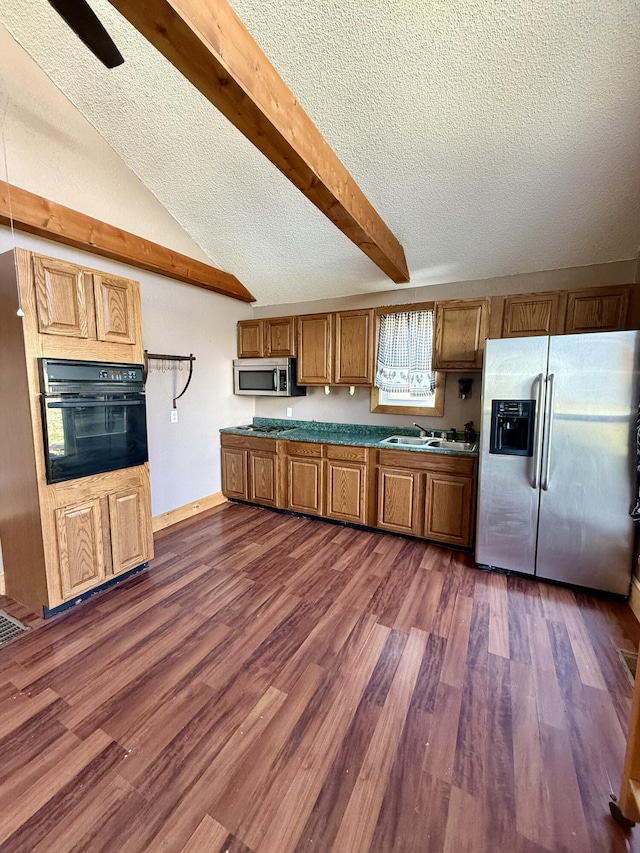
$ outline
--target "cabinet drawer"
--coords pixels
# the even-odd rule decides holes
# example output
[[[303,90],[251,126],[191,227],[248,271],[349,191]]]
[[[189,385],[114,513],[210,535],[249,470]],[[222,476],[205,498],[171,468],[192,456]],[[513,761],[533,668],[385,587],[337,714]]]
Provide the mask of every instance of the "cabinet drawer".
[[[366,462],[367,458],[367,448],[363,447],[332,445],[326,445],[326,459],[359,462]]]
[[[276,440],[267,438],[221,433],[220,438],[222,447],[230,447],[276,453]]]
[[[458,473],[471,475],[474,473],[477,462],[476,457],[460,456],[423,452],[416,452],[397,450],[379,450],[379,464],[400,468],[404,468],[412,470],[424,470],[438,472]]]
[[[322,458],[322,451],[323,445],[318,443],[292,442],[287,442],[286,449],[287,455],[296,457],[315,458]]]

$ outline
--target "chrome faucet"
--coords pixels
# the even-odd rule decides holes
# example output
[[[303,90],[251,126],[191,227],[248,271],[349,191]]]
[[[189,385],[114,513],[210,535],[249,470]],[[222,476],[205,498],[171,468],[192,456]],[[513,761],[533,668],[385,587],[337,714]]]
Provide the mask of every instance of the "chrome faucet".
[[[427,435],[427,434],[431,431],[414,422],[413,423],[412,425],[420,430],[420,436],[423,437]]]

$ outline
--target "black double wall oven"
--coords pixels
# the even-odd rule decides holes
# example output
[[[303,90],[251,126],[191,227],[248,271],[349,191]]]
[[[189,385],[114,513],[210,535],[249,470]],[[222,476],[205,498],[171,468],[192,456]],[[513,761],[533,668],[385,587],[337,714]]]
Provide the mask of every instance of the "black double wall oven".
[[[47,482],[51,484],[143,464],[148,460],[145,397],[144,390],[144,367],[139,364],[123,364],[43,358],[39,360],[40,367],[41,399]]]

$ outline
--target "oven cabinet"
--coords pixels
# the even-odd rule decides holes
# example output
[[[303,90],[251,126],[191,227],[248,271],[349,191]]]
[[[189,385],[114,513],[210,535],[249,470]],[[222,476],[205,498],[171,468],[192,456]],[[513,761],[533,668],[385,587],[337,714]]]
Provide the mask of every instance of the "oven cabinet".
[[[140,297],[138,282],[113,275],[87,269],[65,261],[21,251],[19,259],[20,281],[26,307],[33,303],[28,290],[34,293],[37,330],[50,343],[42,345],[50,354],[107,361],[140,362],[142,358],[142,345]]]
[[[153,555],[148,469],[146,465],[50,487],[54,503],[63,505],[53,509],[54,522],[52,532],[56,547],[51,551],[58,556],[50,567],[50,607],[57,606],[98,586],[112,577],[136,568],[151,559]],[[84,490],[97,496],[90,499],[78,499]]]
[[[56,531],[62,599],[67,600],[74,596],[79,595],[104,582],[106,574],[103,536],[102,531],[103,523],[100,499],[93,499],[68,507],[55,510]]]
[[[250,436],[243,436],[221,433],[221,444],[222,491],[225,496],[232,499],[245,500],[268,506],[279,506],[279,494],[278,463],[275,439]]]
[[[477,458],[471,457],[405,451],[381,450],[378,454],[377,477],[377,527],[386,530],[418,536],[422,538],[467,548],[473,546],[476,491]]]

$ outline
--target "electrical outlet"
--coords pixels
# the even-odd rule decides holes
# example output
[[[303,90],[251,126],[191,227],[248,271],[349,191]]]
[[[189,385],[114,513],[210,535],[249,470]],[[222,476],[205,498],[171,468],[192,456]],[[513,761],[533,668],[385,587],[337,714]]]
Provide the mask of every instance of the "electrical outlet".
[[[174,408],[171,411],[171,423],[178,423],[178,410]]]
[[[292,407],[287,407],[286,410],[286,416],[289,418],[291,418],[293,414],[293,410]]]

